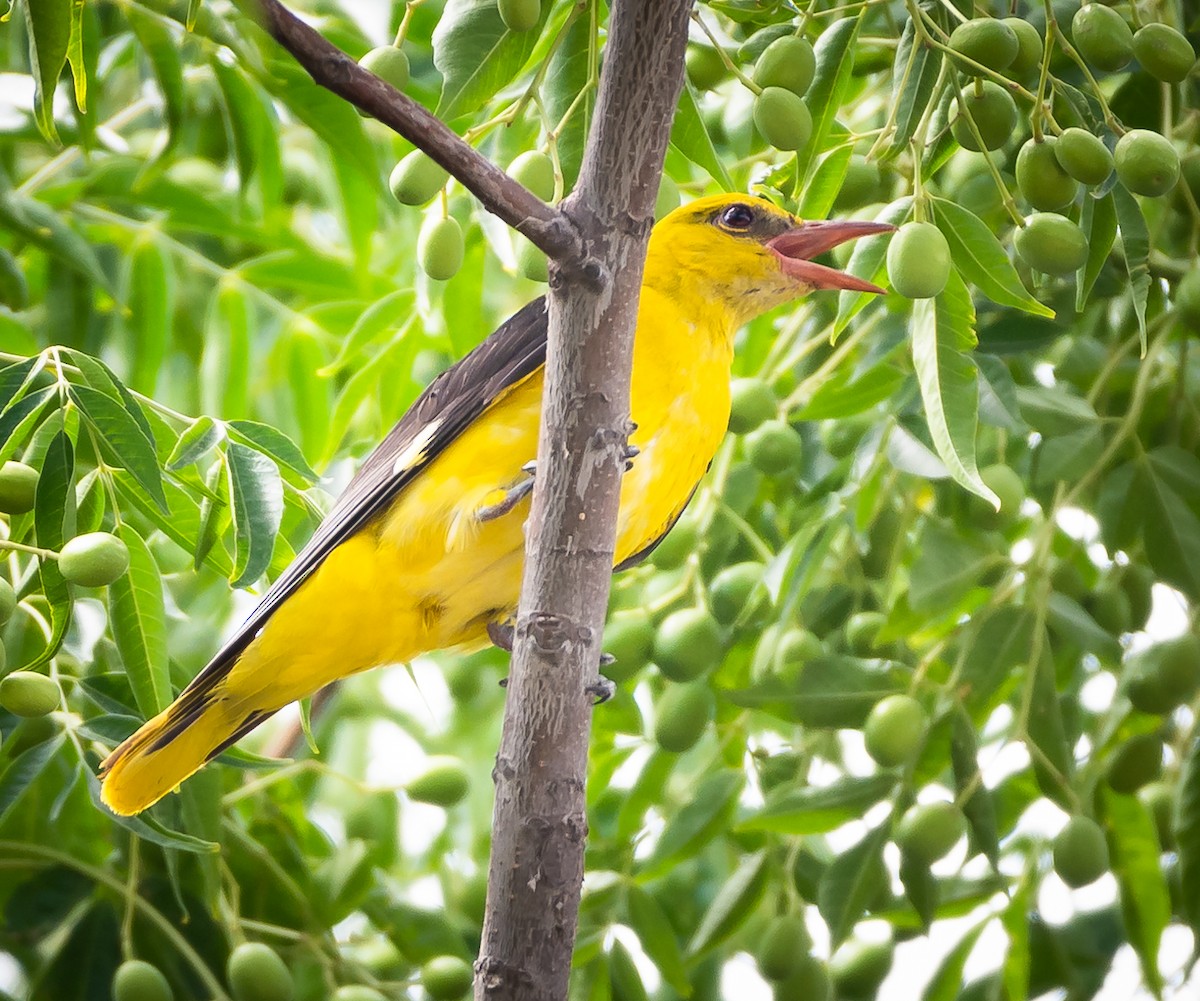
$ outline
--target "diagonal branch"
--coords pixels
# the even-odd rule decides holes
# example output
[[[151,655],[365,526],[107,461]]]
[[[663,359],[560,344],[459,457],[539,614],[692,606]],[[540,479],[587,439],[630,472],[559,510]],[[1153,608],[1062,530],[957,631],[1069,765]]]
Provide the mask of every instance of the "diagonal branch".
[[[375,76],[294,15],[277,0],[254,0],[262,26],[309,74],[316,83],[343,98],[416,145],[472,192],[486,209],[517,230],[558,263],[565,277],[593,285],[600,280],[600,269],[575,226],[563,211],[549,206],[466,143],[423,106]]]

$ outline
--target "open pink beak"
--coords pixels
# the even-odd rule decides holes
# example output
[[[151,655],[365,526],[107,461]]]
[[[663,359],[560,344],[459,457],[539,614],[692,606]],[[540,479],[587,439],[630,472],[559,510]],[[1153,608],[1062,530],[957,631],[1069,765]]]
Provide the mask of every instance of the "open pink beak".
[[[845,242],[862,237],[893,231],[896,227],[889,224],[870,221],[842,220],[826,220],[805,222],[765,243],[779,258],[782,269],[787,275],[816,289],[838,289],[883,294],[885,290],[860,278],[814,262],[813,258]]]

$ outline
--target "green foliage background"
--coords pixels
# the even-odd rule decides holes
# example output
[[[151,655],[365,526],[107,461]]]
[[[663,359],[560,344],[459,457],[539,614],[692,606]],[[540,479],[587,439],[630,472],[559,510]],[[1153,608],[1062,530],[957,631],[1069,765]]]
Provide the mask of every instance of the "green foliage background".
[[[636,626],[712,601],[712,578],[731,564],[760,563],[761,582],[720,631],[720,659],[700,682],[715,695],[714,718],[692,750],[670,754],[654,744],[655,707],[675,684],[634,653],[612,668],[619,695],[596,713],[589,782],[591,836],[573,990],[579,999],[716,998],[753,990],[748,961],[775,914],[804,913],[822,961],[856,933],[906,942],[907,972],[887,997],[914,997],[914,961],[931,999],[1095,995],[1121,948],[1135,950],[1146,990],[1181,989],[1183,956],[1158,953],[1166,929],[1200,929],[1200,770],[1193,701],[1165,715],[1134,711],[1124,693],[1130,652],[1146,645],[1150,597],[1176,628],[1195,629],[1200,587],[1200,415],[1195,322],[1175,303],[1200,235],[1197,76],[1172,88],[1133,68],[1097,81],[1059,53],[1047,83],[1056,116],[1108,135],[1114,122],[1168,133],[1184,151],[1185,179],[1171,196],[1141,200],[1111,181],[1069,208],[1091,238],[1090,260],[1073,280],[1048,279],[1011,262],[1012,161],[1030,117],[994,162],[960,151],[945,124],[959,79],[942,57],[957,14],[945,4],[710,1],[697,14],[746,73],[771,39],[801,29],[817,46],[813,142],[794,156],[767,149],[750,124],[751,93],[718,64],[700,27],[666,169],[685,196],[755,185],[805,217],[930,218],[949,238],[957,273],[934,301],[823,294],[758,321],[740,335],[737,374],[768,380],[804,447],[801,463],[765,476],[732,435],[664,553],[616,582],[613,620]],[[465,266],[446,284],[428,280],[414,262],[421,212],[393,202],[384,179],[410,146],[321,90],[230,3],[18,1],[0,27],[1,86],[13,95],[0,126],[0,453],[42,470],[34,511],[5,519],[6,540],[53,550],[77,532],[114,530],[131,548],[131,573],[105,592],[71,587],[50,562],[9,547],[5,571],[23,600],[2,634],[8,668],[47,671],[64,692],[58,712],[26,721],[0,711],[0,947],[12,962],[11,994],[39,999],[107,998],[113,969],[131,955],[163,968],[179,998],[226,998],[225,957],[243,939],[267,941],[286,955],[302,999],[328,998],[337,984],[370,984],[392,997],[421,997],[418,969],[434,955],[475,956],[505,662],[495,651],[416,664],[402,703],[403,668],[353,679],[323,708],[289,766],[262,761],[268,726],[141,818],[117,820],[97,807],[96,762],[193,676],[246,606],[240,594],[280,570],[313,529],[329,495],[432,377],[542,288],[518,274],[515,242],[454,183],[428,212],[450,211],[467,232]],[[536,146],[556,157],[560,190],[569,190],[579,165],[603,45],[604,3],[545,2],[535,31],[509,32],[488,0],[429,0],[413,7],[404,45],[413,69],[408,90],[501,164]],[[1094,816],[1105,829],[1114,876],[1063,903],[1046,838],[1069,813]],[[911,692],[933,721],[921,755],[901,769],[876,769],[857,732],[880,697]],[[964,808],[970,837],[934,869],[900,859],[892,829],[910,803],[946,795]],[[1160,734],[1168,814],[1106,784],[1108,766],[1144,734]],[[400,788],[429,753],[459,756],[471,777],[467,799],[444,811],[411,802]],[[356,58],[375,43],[337,2],[304,4],[316,27]],[[999,463],[1017,471],[1029,495],[1018,510],[992,511],[977,468]],[[849,270],[885,283],[883,239],[856,247]],[[796,662],[781,656],[781,635],[800,627],[820,641]],[[1183,28],[1179,3],[1138,8]],[[1046,893],[1061,898],[1054,924],[1038,915]],[[1045,8],[1017,10],[1044,30]],[[1076,6],[1053,5],[1065,27]]]

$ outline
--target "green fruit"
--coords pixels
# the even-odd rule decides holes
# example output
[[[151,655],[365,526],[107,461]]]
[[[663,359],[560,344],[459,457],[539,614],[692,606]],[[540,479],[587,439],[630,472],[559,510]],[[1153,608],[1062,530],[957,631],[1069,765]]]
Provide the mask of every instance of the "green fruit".
[[[6,461],[0,469],[0,512],[7,514],[23,514],[33,509],[39,474],[37,470],[20,462]]]
[[[887,251],[887,272],[893,288],[899,294],[911,299],[930,298],[939,294],[945,287],[951,271],[951,256],[946,238],[936,226],[927,222],[910,222],[903,225],[892,238]]]
[[[1133,55],[1133,34],[1126,22],[1116,11],[1096,3],[1088,3],[1078,10],[1072,20],[1071,28],[1074,45],[1086,61],[1099,69],[1111,72],[1119,70],[1129,63]]]
[[[1175,186],[1180,176],[1180,158],[1173,145],[1163,136],[1150,130],[1134,129],[1124,134],[1117,143],[1114,154],[1117,173],[1120,180],[1131,192],[1151,197],[1157,197],[1165,194]]]
[[[1004,23],[1013,31],[1018,41],[1018,52],[1008,68],[1010,74],[1019,77],[1026,76],[1039,67],[1043,57],[1044,45],[1043,39],[1037,29],[1025,19],[1017,17],[1003,18]]]
[[[950,48],[961,56],[990,69],[998,71],[1009,67],[1020,53],[1020,44],[1017,36],[1010,25],[1002,20],[984,17],[970,20],[955,27],[949,39]],[[968,63],[958,60],[958,68],[966,75],[976,75],[980,72]]]
[[[710,688],[705,682],[696,682],[688,684],[669,686],[657,703],[654,730],[655,740],[663,750],[674,753],[682,753],[695,745],[712,719],[715,709],[714,697]]]
[[[804,38],[792,36],[777,39],[767,46],[758,60],[753,73],[754,82],[763,88],[774,87],[783,88],[801,97],[812,83],[815,72],[815,55],[811,44]]]
[[[518,234],[515,238],[516,244],[516,258],[518,270],[528,280],[544,283],[548,282],[548,260],[545,254],[523,235]]]
[[[452,1001],[463,996],[471,989],[474,977],[473,970],[470,963],[456,956],[445,955],[432,958],[421,967],[420,976],[422,986],[434,1001]]]
[[[846,174],[832,205],[835,210],[849,210],[875,203],[885,196],[885,184],[884,177],[878,164],[853,155],[847,166]],[[847,243],[839,246],[835,251],[841,250],[848,255],[853,247]],[[844,262],[839,261],[839,267],[844,267]]]
[[[689,45],[685,59],[685,64],[688,77],[691,82],[698,90],[707,91],[714,89],[728,76],[728,68],[719,51],[711,46],[703,45]]]
[[[1000,514],[1005,517],[1014,517],[1019,514],[1021,506],[1025,498],[1025,489],[1023,481],[1011,468],[1003,464],[994,464],[980,470],[980,478],[1000,499]]]
[[[113,1001],[172,1001],[173,993],[168,981],[161,971],[150,963],[140,960],[127,960],[118,967],[113,980],[112,989]]]
[[[1165,851],[1173,851],[1176,846],[1174,819],[1176,796],[1173,788],[1168,782],[1158,781],[1147,785],[1138,791],[1138,797],[1153,817],[1161,848]]]
[[[895,838],[897,844],[906,856],[923,865],[928,865],[944,857],[951,851],[966,832],[966,820],[961,810],[952,803],[939,802],[915,805],[905,812],[897,827]]]
[[[347,838],[362,840],[374,848],[379,847],[393,852],[398,838],[399,822],[399,800],[392,791],[379,791],[362,796],[345,815],[345,831]]]
[[[908,695],[896,694],[884,698],[873,707],[864,725],[863,731],[866,749],[872,758],[883,767],[895,767],[906,764],[915,757],[923,745],[928,727],[927,717],[920,703]]]
[[[1133,35],[1133,54],[1147,73],[1159,80],[1170,83],[1181,83],[1189,74],[1196,61],[1196,54],[1187,38],[1170,26],[1153,22],[1142,27]]]
[[[340,987],[333,993],[331,1001],[387,1001],[384,995],[372,988],[362,985],[345,985]]]
[[[1054,147],[1055,156],[1063,170],[1074,179],[1084,184],[1092,186],[1103,183],[1111,174],[1114,164],[1113,155],[1099,138],[1087,130],[1079,128],[1068,128],[1058,137]]]
[[[1110,786],[1119,793],[1132,794],[1145,785],[1159,778],[1162,771],[1163,740],[1158,733],[1151,733],[1132,736],[1117,750],[1109,764],[1106,778]]]
[[[525,32],[535,28],[541,18],[541,5],[540,0],[499,0],[497,4],[501,19],[509,30],[516,32]]]
[[[615,658],[614,662],[604,668],[604,673],[615,682],[625,680],[646,666],[650,659],[653,647],[655,631],[650,616],[641,610],[614,616],[605,626],[602,642],[604,651]]]
[[[461,228],[453,217],[439,217],[435,215],[427,218],[420,231],[417,244],[418,258],[421,268],[432,279],[442,282],[451,278],[461,269],[464,255],[464,240]]]
[[[803,441],[799,433],[785,421],[772,419],[765,422],[744,437],[746,454],[752,465],[766,475],[774,476],[800,467],[803,457]]]
[[[791,914],[775,917],[764,932],[756,957],[758,966],[766,980],[783,981],[791,976],[812,945],[812,940],[802,916]]]
[[[1153,585],[1156,580],[1156,575],[1151,569],[1141,564],[1128,565],[1119,582],[1120,587],[1129,599],[1131,614],[1130,631],[1136,631],[1145,627],[1153,606]]]
[[[680,205],[680,193],[677,184],[665,171],[661,176],[654,209],[654,217],[656,222],[666,216]]]
[[[1096,622],[1106,631],[1116,636],[1120,636],[1130,631],[1132,623],[1132,613],[1131,604],[1127,595],[1118,585],[1109,585],[1095,592],[1086,602],[1086,608]]]
[[[130,555],[126,544],[117,537],[105,532],[96,532],[78,536],[68,541],[61,549],[58,560],[58,567],[63,577],[70,583],[90,587],[105,586],[114,582],[126,573],[130,564]]]
[[[420,150],[414,150],[401,159],[392,171],[389,180],[389,187],[394,197],[403,204],[417,206],[427,203],[441,190],[448,180],[449,173]]]
[[[8,622],[15,612],[18,602],[17,596],[12,586],[7,579],[0,577],[0,627]]]
[[[1180,318],[1196,326],[1200,326],[1200,268],[1193,268],[1181,278],[1175,288],[1174,300],[1174,307]]]
[[[1109,854],[1104,832],[1094,820],[1083,816],[1076,816],[1071,818],[1055,838],[1053,844],[1054,870],[1068,887],[1079,888],[1088,885],[1103,876],[1109,869]]]
[[[766,569],[764,563],[751,561],[733,565],[722,570],[714,577],[710,586],[709,601],[713,617],[722,625],[730,626],[741,616],[754,589],[762,581]]]
[[[998,150],[1010,140],[1016,127],[1018,114],[1014,99],[1007,90],[991,81],[984,81],[979,91],[973,86],[964,90],[965,114],[956,99],[955,115],[952,125],[953,136],[960,146],[969,151]],[[980,134],[978,140],[968,121],[969,114]]]
[[[555,173],[553,161],[547,154],[536,151],[526,151],[517,156],[508,167],[508,174],[543,201],[549,201],[553,198],[555,187]]]
[[[672,570],[680,568],[688,558],[699,549],[699,530],[694,520],[690,518],[680,518],[651,553],[650,559],[656,567],[662,570]]]
[[[773,1001],[829,1001],[832,989],[829,975],[824,964],[812,954],[805,954],[797,959],[794,969],[787,979],[773,985]]]
[[[1152,645],[1131,657],[1126,665],[1127,693],[1132,704],[1141,711],[1154,714],[1163,714],[1192,699],[1200,685],[1200,638],[1192,633]]]
[[[843,944],[832,956],[829,965],[829,972],[835,987],[835,994],[839,1001],[864,1001],[875,998],[880,986],[890,970],[893,959],[894,947],[892,941],[868,942],[854,937]]]
[[[695,679],[714,669],[723,657],[723,635],[717,622],[705,609],[689,608],[676,611],[667,616],[659,626],[654,641],[654,661],[663,675],[674,681],[689,681]]]
[[[844,627],[845,640],[847,649],[856,656],[867,657],[875,655],[878,650],[877,637],[887,621],[887,615],[876,611],[862,611],[853,614],[847,620]]]
[[[800,150],[807,145],[812,133],[812,119],[809,110],[798,95],[782,87],[767,87],[755,98],[753,108],[753,121],[758,131],[765,141],[777,149],[788,151]]]
[[[1055,210],[1067,205],[1074,199],[1078,190],[1078,182],[1063,169],[1055,152],[1056,140],[1050,136],[1040,142],[1031,138],[1021,147],[1016,160],[1015,175],[1020,192],[1034,208],[1043,211]]]
[[[445,808],[458,803],[468,794],[470,782],[468,772],[460,759],[452,756],[431,756],[426,761],[424,770],[407,784],[405,790],[411,800],[431,804]]]
[[[161,531],[155,531],[146,541],[149,550],[161,572],[165,574],[176,574],[192,569],[193,565],[193,555]]]
[[[789,667],[801,666],[823,655],[824,648],[819,638],[807,629],[793,627],[784,632],[779,638],[775,654],[775,664],[777,669],[786,672]]]
[[[28,285],[23,272],[15,257],[6,249],[0,247],[0,303],[14,311],[21,311],[28,305],[29,299]]]
[[[371,49],[359,61],[359,65],[366,69],[397,90],[402,91],[408,83],[410,70],[408,58],[402,50],[394,46],[382,46]]]
[[[1019,257],[1030,267],[1048,274],[1062,276],[1070,275],[1083,265],[1087,258],[1088,250],[1086,238],[1078,225],[1063,216],[1047,213],[1039,213],[1029,216],[1024,227],[1017,230],[1014,237],[1014,246]]]
[[[731,384],[731,406],[728,427],[733,434],[745,434],[752,431],[768,420],[776,416],[778,409],[778,402],[772,388],[764,381],[757,378],[737,378]]]
[[[294,997],[294,987],[289,970],[278,954],[264,943],[243,943],[235,948],[228,959],[227,968],[227,977],[232,995],[236,1001],[291,1001]]]

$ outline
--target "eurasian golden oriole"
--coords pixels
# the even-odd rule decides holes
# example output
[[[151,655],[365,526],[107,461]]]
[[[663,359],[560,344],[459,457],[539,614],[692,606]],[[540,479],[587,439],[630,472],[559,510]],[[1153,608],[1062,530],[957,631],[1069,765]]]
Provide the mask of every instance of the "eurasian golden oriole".
[[[473,351],[433,381],[363,465],[292,565],[272,585],[258,607],[173,703],[115,749],[102,764],[102,801],[119,815],[141,812],[282,707],[344,676],[437,649],[480,646],[516,613],[540,411],[547,340],[546,301],[541,297],[522,308]],[[818,289],[883,290],[811,259],[847,240],[892,228],[877,223],[846,221],[802,222],[761,198],[725,195],[696,200],[670,213],[653,229],[648,248],[635,339],[631,387],[632,444],[639,451],[622,483],[615,558],[618,569],[646,556],[679,517],[717,449],[728,424],[734,334],[741,325],[770,308]]]

